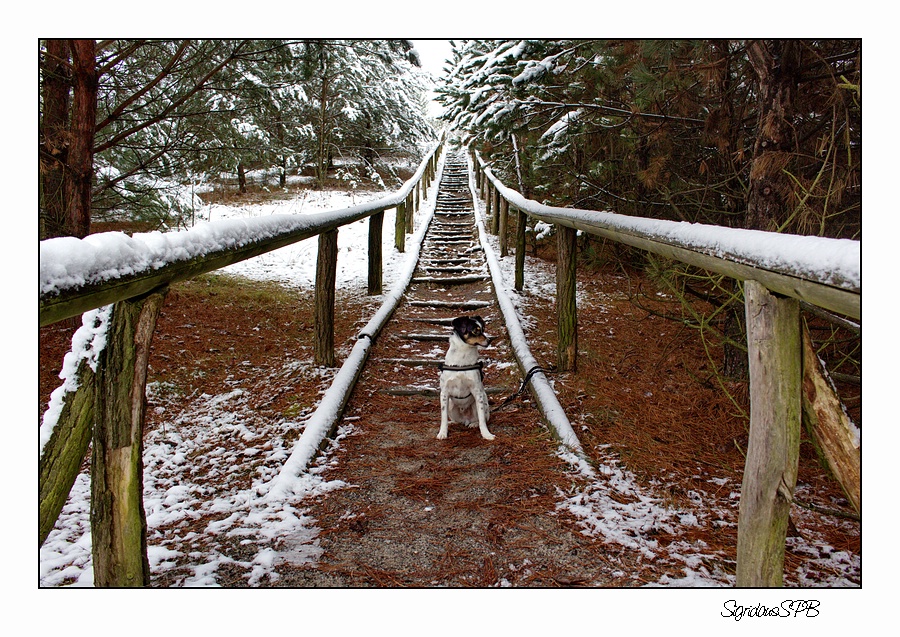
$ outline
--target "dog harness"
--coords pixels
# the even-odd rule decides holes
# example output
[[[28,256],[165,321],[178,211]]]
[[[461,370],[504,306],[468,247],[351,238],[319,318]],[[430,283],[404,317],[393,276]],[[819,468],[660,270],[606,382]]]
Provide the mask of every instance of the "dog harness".
[[[440,372],[449,371],[470,371],[477,370],[480,372],[481,380],[484,381],[483,361],[478,361],[476,364],[468,366],[459,366],[445,365],[442,361],[438,366]]]

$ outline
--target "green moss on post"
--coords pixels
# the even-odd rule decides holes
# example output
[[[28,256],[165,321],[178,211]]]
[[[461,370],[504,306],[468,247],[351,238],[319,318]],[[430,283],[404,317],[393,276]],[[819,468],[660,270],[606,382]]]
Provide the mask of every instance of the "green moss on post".
[[[107,335],[107,344],[99,357],[95,390],[95,407],[96,421],[93,438],[91,478],[91,530],[95,587],[123,587],[146,586],[150,580],[142,483],[143,471],[142,459],[146,380],[150,346],[158,315],[168,289],[118,303],[113,308]]]
[[[86,455],[91,437],[94,419],[94,374],[86,360],[82,359],[76,372],[78,388],[64,397],[63,407],[55,427],[39,460],[39,547],[43,544],[55,524],[66,501]]]

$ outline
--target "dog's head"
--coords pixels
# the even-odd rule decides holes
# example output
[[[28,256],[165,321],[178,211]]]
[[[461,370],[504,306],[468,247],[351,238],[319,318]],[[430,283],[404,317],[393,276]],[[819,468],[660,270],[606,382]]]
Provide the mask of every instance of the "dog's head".
[[[479,316],[474,316],[470,317],[458,317],[452,321],[453,332],[464,342],[469,345],[486,347],[490,342],[490,338],[485,334],[484,329],[485,321]]]

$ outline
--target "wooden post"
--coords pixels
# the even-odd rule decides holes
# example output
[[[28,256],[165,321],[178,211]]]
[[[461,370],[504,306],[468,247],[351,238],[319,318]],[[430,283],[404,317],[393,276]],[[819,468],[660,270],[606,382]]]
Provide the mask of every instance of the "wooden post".
[[[410,234],[414,232],[414,219],[415,209],[413,203],[413,196],[411,191],[406,198],[405,209],[405,224],[406,233]]]
[[[501,258],[507,256],[508,252],[508,201],[504,198],[499,198],[499,205],[500,210],[499,215],[499,232],[500,254]]]
[[[577,365],[577,318],[576,295],[576,280],[577,230],[557,224],[556,228],[558,247],[557,270],[557,299],[558,371],[576,371]]]
[[[82,359],[76,372],[78,388],[65,396],[62,410],[49,440],[39,461],[39,546],[42,545],[53,528],[66,501],[86,455],[91,438],[94,421],[94,373],[87,361]]]
[[[816,448],[857,513],[861,513],[861,454],[859,434],[842,405],[839,397],[824,366],[815,351],[808,329],[804,323],[803,328],[803,381],[802,414],[803,424],[815,443]]]
[[[485,177],[484,183],[483,196],[485,201],[486,207],[485,212],[487,220],[492,223],[493,220],[491,203],[492,205],[492,187],[490,181]]]
[[[382,246],[383,224],[384,212],[381,211],[372,215],[369,219],[368,250],[368,280],[367,295],[380,295],[383,290],[383,269]]]
[[[740,587],[769,587],[782,585],[785,541],[792,498],[797,478],[801,416],[801,336],[798,300],[773,295],[759,282],[747,280],[744,285],[750,381],[750,432],[739,509],[736,585]]]
[[[91,525],[94,584],[98,587],[132,587],[149,585],[150,577],[146,540],[146,519],[143,504],[143,488],[142,439],[146,402],[145,397],[147,366],[152,338],[156,323],[167,289],[117,303],[113,307],[107,334],[107,343],[99,357],[96,379],[94,412],[96,416],[93,438],[91,476]]]
[[[395,211],[395,247],[399,253],[405,253],[406,214],[405,211],[405,202],[398,205]]]
[[[334,334],[334,311],[337,261],[337,248],[338,232],[336,229],[319,234],[319,242],[316,273],[315,306],[315,331],[314,360],[316,365],[335,368]]]
[[[523,211],[518,211],[517,218],[516,238],[515,259],[515,274],[514,289],[520,293],[524,288],[524,273],[526,240],[526,230],[527,216]]]
[[[492,199],[491,209],[493,210],[493,215],[491,219],[491,233],[495,236],[499,234],[500,217],[499,206],[500,197],[498,189],[492,185],[490,189],[489,197]]]

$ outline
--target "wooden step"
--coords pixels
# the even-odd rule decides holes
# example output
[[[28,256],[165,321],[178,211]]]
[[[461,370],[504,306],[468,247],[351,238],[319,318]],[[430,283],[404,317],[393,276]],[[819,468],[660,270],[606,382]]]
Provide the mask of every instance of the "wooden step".
[[[494,302],[484,301],[453,301],[427,300],[409,300],[409,305],[416,307],[425,307],[451,309],[479,309],[492,306]]]
[[[453,277],[414,277],[410,282],[416,284],[434,284],[447,286],[460,285],[485,281],[490,280],[490,275],[469,275],[471,276]]]
[[[424,386],[420,387],[414,386],[408,387],[401,387],[382,389],[378,390],[379,393],[397,396],[409,396],[440,397],[440,391],[438,388]],[[511,394],[516,391],[516,388],[502,387],[486,387],[485,390],[488,395],[496,395]]]

